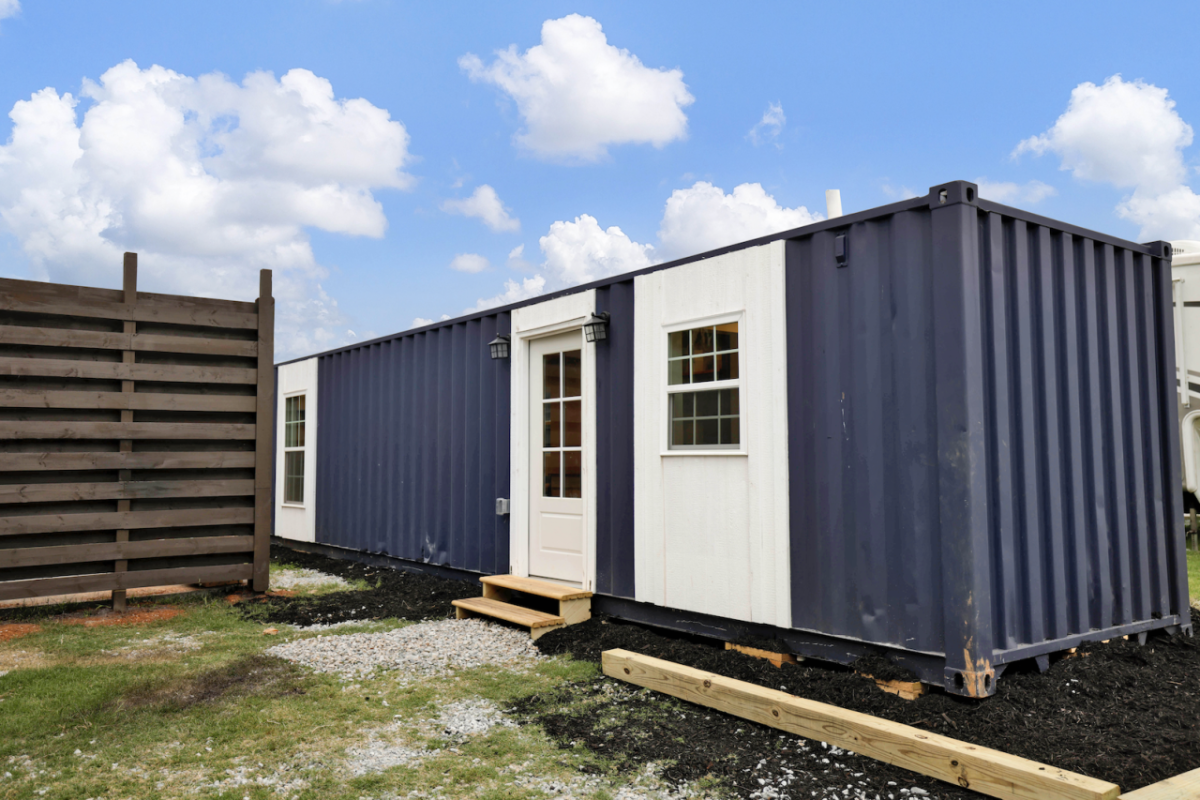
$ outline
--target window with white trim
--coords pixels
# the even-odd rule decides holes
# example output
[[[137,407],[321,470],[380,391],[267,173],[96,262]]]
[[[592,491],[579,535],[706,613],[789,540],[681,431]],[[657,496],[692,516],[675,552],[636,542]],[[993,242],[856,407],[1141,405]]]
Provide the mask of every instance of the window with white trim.
[[[284,503],[304,504],[305,443],[305,394],[285,398],[284,463]]]
[[[690,450],[740,449],[740,386],[738,321],[733,321],[668,332],[668,406],[669,422],[668,445],[670,450]]]

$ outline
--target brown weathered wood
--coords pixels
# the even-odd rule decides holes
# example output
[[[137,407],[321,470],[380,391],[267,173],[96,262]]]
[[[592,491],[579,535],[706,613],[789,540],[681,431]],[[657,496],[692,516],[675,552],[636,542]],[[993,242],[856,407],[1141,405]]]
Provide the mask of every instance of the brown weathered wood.
[[[108,573],[52,578],[0,582],[0,600],[95,591],[104,591],[176,584],[189,584],[243,580],[248,579],[252,573],[252,564],[239,564],[152,570],[137,570],[120,573]]]
[[[912,727],[666,661],[622,650],[609,650],[602,654],[603,671],[606,675],[778,729],[826,743],[994,797],[1010,800],[1050,797],[1071,800],[1115,800],[1121,791],[1116,785]]]
[[[149,393],[133,393],[57,390],[30,391],[15,389],[0,389],[0,407],[19,408],[152,410],[171,411],[228,412],[253,412],[256,408],[256,398],[251,396]]]
[[[0,310],[5,310],[95,318],[194,325],[252,330],[258,327],[253,303],[203,298],[191,298],[138,292],[136,305],[125,304],[123,291],[69,286],[33,281],[2,279],[0,283]]]
[[[1200,769],[1196,769],[1121,795],[1119,800],[1194,800],[1200,796]]]
[[[247,496],[254,494],[254,482],[250,480],[211,480],[130,481],[127,477],[124,481],[96,483],[4,484],[0,484],[0,504],[8,504],[38,502],[57,502],[197,497]]]
[[[150,364],[136,364],[32,358],[11,358],[0,358],[0,375],[81,378],[91,379],[207,383],[256,384],[257,380],[256,370],[233,367],[206,367]]]
[[[253,537],[249,535],[239,536],[235,535],[150,540],[9,549],[0,550],[0,558],[7,567],[18,568],[103,561],[237,553],[251,553],[253,549]]]
[[[215,451],[211,452],[129,452],[7,453],[0,456],[0,471],[45,471],[123,469],[194,469],[217,468],[249,468],[255,466],[255,453],[251,451]]]
[[[158,528],[242,524],[254,524],[254,512],[253,508],[230,508],[226,509],[195,509],[86,513],[0,517],[0,536],[93,530],[105,530]]]
[[[127,307],[133,307],[137,300],[137,254],[126,252],[124,258],[123,301]],[[112,596],[113,610],[119,612],[124,611],[126,606],[126,589],[113,589]],[[127,319],[123,324],[123,331],[128,341],[136,332],[136,322]],[[115,543],[122,544],[129,542],[129,529],[120,529],[115,532]],[[116,512],[123,513],[131,511],[131,504],[128,498],[119,498]],[[122,395],[132,396],[135,388],[133,380],[122,381]],[[133,411],[125,408],[121,413],[121,424],[126,425],[133,423]],[[136,362],[135,354],[127,348],[122,354],[122,364],[132,364]],[[133,440],[125,439],[119,442],[119,450],[124,453],[133,452]],[[126,572],[128,567],[127,560],[119,559],[114,562],[114,572],[120,573]],[[123,483],[128,482],[132,476],[131,470],[123,469],[118,472],[118,480]]]
[[[192,439],[219,440],[249,440],[255,438],[255,426],[251,424],[174,422],[164,423],[47,421],[0,421],[0,440],[31,439]]]
[[[273,473],[273,439],[275,412],[273,356],[274,352],[274,300],[272,290],[272,271],[264,269],[260,271],[260,283],[258,301],[258,360],[257,409],[256,418],[257,430],[255,476],[255,540],[253,589],[264,593],[269,587],[269,570]]]
[[[0,344],[11,344],[58,347],[122,350],[149,352],[257,357],[257,342],[232,339],[181,336],[137,334],[131,331],[119,333],[94,331],[0,325]],[[126,322],[127,327],[136,323]]]

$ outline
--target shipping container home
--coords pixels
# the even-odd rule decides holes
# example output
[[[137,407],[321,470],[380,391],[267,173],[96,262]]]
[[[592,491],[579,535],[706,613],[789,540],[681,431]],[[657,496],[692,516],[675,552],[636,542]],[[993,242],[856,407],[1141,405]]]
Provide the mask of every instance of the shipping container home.
[[[278,366],[276,535],[340,555],[464,577],[498,574],[539,577],[593,591],[593,607],[619,617],[720,638],[772,637],[798,654],[846,663],[879,652],[958,695],[989,696],[1005,666],[1111,636],[1190,627],[1182,532],[1170,251],[1164,243],[1135,244],[980,199],[974,184],[952,181],[916,198]]]

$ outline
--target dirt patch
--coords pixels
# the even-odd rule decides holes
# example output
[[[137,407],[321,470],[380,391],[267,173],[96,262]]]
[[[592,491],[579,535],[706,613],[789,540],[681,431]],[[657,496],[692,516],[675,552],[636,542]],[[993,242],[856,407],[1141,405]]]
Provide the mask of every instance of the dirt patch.
[[[777,668],[765,661],[716,648],[713,644],[691,638],[667,636],[640,626],[597,617],[586,623],[551,632],[536,642],[548,654],[570,653],[573,657],[597,662],[604,649],[623,648],[910,725],[1116,783],[1126,792],[1200,767],[1200,639],[1153,633],[1145,646],[1121,639],[1079,647],[1087,657],[1057,659],[1045,675],[1029,664],[1013,664],[998,683],[996,696],[979,702],[936,691],[910,702],[882,692],[872,682],[850,670],[808,661]],[[692,734],[689,745],[697,741],[704,756],[680,757],[679,777],[697,779],[710,761],[718,766],[732,751],[743,764],[756,752],[728,739],[728,727],[720,735]],[[589,740],[588,720],[546,722],[565,736]],[[643,749],[627,747],[629,759],[653,759],[654,747],[648,744]],[[948,785],[938,784],[939,797],[971,796]],[[710,712],[714,722],[737,719]],[[734,725],[748,729],[760,727],[739,719]],[[1193,625],[1200,625],[1200,613],[1193,613]],[[660,718],[649,724],[669,724]]]
[[[37,632],[41,630],[41,626],[33,623],[12,623],[8,624],[0,624],[0,643],[10,641]]]
[[[182,609],[167,607],[137,608],[133,607],[124,612],[117,612],[103,608],[96,610],[80,611],[59,616],[57,621],[67,624],[91,627],[117,625],[139,625],[172,619],[183,613]]]
[[[480,595],[478,583],[452,580],[418,573],[405,572],[333,559],[320,555],[296,551],[276,545],[272,547],[272,560],[278,563],[302,567],[337,576],[348,581],[363,580],[373,589],[338,591],[314,597],[294,597],[274,592],[258,602],[238,602],[237,607],[249,618],[269,623],[303,626],[391,618],[418,620],[447,618],[452,615],[451,600]]]
[[[304,694],[301,684],[302,676],[294,666],[280,659],[259,655],[246,657],[180,681],[174,681],[165,685],[139,688],[127,694],[114,703],[116,707],[130,709],[148,707],[156,707],[163,710],[178,711],[198,704],[214,702],[251,695],[273,697]]]

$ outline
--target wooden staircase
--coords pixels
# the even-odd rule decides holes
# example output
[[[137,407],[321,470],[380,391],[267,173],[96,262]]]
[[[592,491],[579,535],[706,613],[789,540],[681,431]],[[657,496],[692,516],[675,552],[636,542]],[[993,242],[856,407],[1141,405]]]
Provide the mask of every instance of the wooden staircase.
[[[482,576],[483,597],[453,600],[457,618],[488,617],[504,620],[529,629],[531,637],[535,640],[549,631],[589,620],[592,592],[543,580],[506,575]],[[513,592],[555,600],[558,605],[558,614],[548,613],[513,603]]]

